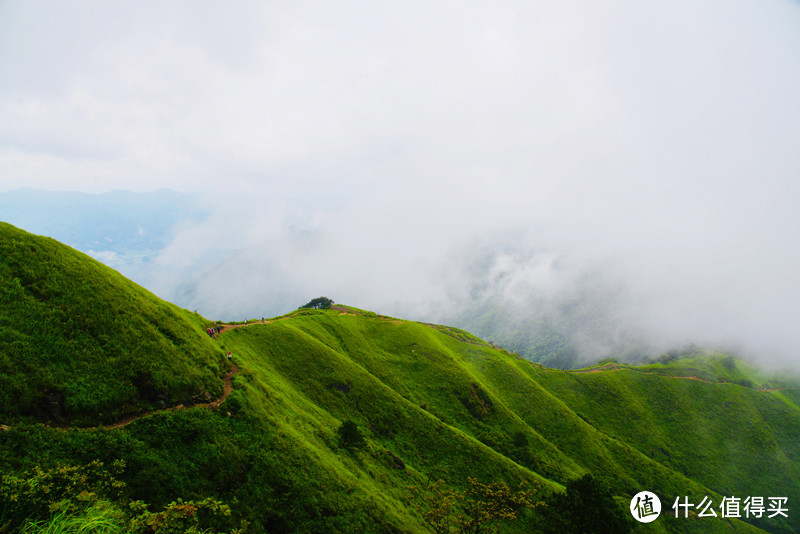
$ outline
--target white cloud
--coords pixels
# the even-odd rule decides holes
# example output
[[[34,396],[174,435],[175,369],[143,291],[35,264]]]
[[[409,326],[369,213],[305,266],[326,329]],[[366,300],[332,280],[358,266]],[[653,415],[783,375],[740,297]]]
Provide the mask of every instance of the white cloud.
[[[397,305],[446,292],[434,281],[452,252],[475,236],[493,235],[501,251],[511,228],[528,243],[575,265],[599,265],[647,303],[644,320],[676,335],[765,340],[795,353],[800,344],[792,323],[797,318],[798,218],[800,159],[800,69],[800,6],[790,1],[763,2],[596,2],[580,4],[462,2],[383,4],[302,2],[180,3],[77,3],[42,6],[34,2],[4,2],[0,11],[0,190],[23,186],[94,191],[169,188],[210,192],[220,211],[206,226],[185,230],[160,259],[165,266],[193,266],[221,248],[276,246],[262,261],[279,265],[299,288],[334,288],[347,298]],[[514,262],[522,284],[554,290],[567,282]]]

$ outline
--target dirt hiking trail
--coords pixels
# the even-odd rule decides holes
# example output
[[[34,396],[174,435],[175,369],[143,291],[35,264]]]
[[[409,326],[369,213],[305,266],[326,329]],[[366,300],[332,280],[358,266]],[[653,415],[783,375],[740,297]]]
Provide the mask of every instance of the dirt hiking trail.
[[[223,394],[218,399],[204,403],[197,403],[189,405],[179,405],[164,409],[141,413],[129,416],[111,424],[100,425],[91,427],[80,427],[60,426],[45,424],[45,426],[64,430],[71,429],[90,430],[100,428],[111,429],[122,428],[140,419],[161,413],[182,410],[188,408],[204,407],[207,408],[217,408],[225,401],[232,391],[232,377],[239,371],[238,367],[234,364],[230,371],[223,377],[224,387]],[[228,330],[262,322],[254,321],[248,325],[242,324],[221,324],[219,334],[215,334],[214,338]],[[272,321],[262,321],[268,323]]]
[[[199,403],[186,406],[180,405],[151,412],[146,412],[138,415],[130,416],[115,423],[107,425],[100,425],[104,428],[109,429],[121,428],[139,419],[164,412],[176,411],[188,408],[204,407],[209,408],[218,408],[227,398],[232,390],[232,377],[238,372],[238,368],[235,364],[229,373],[223,378],[224,382],[224,391],[221,397],[213,401],[205,403]],[[81,427],[89,429],[99,428],[100,426],[95,427]]]

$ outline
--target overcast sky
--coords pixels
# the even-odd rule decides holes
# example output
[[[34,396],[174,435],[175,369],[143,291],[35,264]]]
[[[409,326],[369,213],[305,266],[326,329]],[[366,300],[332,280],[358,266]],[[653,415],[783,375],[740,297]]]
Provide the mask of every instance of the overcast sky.
[[[187,229],[162,257],[163,266],[186,265],[216,245],[267,251],[252,265],[278,263],[294,285],[361,307],[386,306],[389,311],[425,301],[431,306],[471,285],[466,250],[491,248],[489,276],[505,279],[500,290],[512,296],[564,291],[573,279],[599,271],[612,287],[624,286],[626,316],[669,338],[740,343],[752,350],[800,360],[800,3],[786,0],[653,2],[473,2],[48,2],[0,0],[0,191],[21,187],[92,192],[167,189],[211,192],[218,212],[206,227]]]

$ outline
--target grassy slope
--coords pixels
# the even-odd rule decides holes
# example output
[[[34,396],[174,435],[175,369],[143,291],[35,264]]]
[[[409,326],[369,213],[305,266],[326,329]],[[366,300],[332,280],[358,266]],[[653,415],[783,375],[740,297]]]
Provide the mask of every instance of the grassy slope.
[[[721,495],[648,457],[646,453],[586,422],[567,404],[539,384],[549,376],[569,375],[558,371],[544,369],[497,350],[464,332],[366,314],[355,315],[319,311],[299,313],[266,326],[257,325],[232,332],[226,342],[251,362],[257,362],[265,393],[291,392],[294,428],[300,428],[296,413],[315,413],[305,428],[307,435],[329,432],[343,419],[352,419],[365,429],[374,448],[387,450],[407,463],[409,474],[442,479],[460,487],[469,474],[483,479],[538,480],[537,473],[550,479],[542,485],[543,493],[588,470],[609,484],[617,495],[628,496],[646,487],[666,497],[687,494],[694,496],[712,495],[718,500]],[[693,526],[705,532],[726,525],[706,522]],[[529,445],[515,448],[513,436],[523,432]],[[391,491],[391,486],[375,489],[375,495]],[[510,469],[506,459],[516,462]]]
[[[784,495],[797,502],[799,401],[795,391],[762,392],[730,384],[711,384],[631,370],[578,374],[544,368],[497,349],[458,329],[398,320],[355,309],[295,312],[266,324],[234,329],[215,342],[202,333],[202,320],[162,302],[89,259],[59,245],[3,226],[3,318],[0,323],[4,369],[0,377],[23,395],[52,386],[84,410],[73,412],[88,420],[96,403],[82,401],[84,373],[96,373],[87,382],[104,384],[103,414],[120,413],[141,402],[141,392],[125,398],[131,373],[144,368],[177,398],[187,382],[212,389],[224,363],[214,358],[231,349],[241,370],[234,380],[234,391],[218,411],[201,408],[156,413],[122,428],[58,431],[20,421],[0,434],[0,471],[9,472],[62,460],[81,463],[125,458],[130,495],[160,506],[178,498],[221,497],[260,531],[421,531],[425,528],[408,488],[416,487],[424,494],[429,481],[440,479],[463,489],[467,477],[533,484],[542,497],[588,471],[608,485],[624,507],[632,494],[646,488],[662,496],[664,515],[649,531],[757,531],[749,525],[709,519],[671,519],[671,501],[676,495],[704,496]],[[367,437],[367,448],[352,452],[339,447],[335,430],[346,419],[355,421]],[[514,525],[517,532],[533,531],[537,517],[530,513]],[[78,313],[80,331],[62,326]],[[41,324],[50,322],[56,335],[42,335]],[[20,357],[33,377],[16,372]],[[51,356],[47,361],[28,347],[30,343]],[[107,374],[106,358],[121,371]],[[81,353],[94,349],[87,361]]]
[[[369,372],[360,355],[380,359],[382,355],[373,336],[365,336],[361,328],[383,320],[346,317],[340,319],[329,312],[306,312],[265,326],[258,325],[230,332],[224,342],[250,367],[239,381],[247,393],[248,411],[275,423],[280,432],[293,437],[304,451],[316,458],[323,477],[338,480],[377,512],[375,517],[386,517],[399,529],[414,531],[423,529],[419,516],[403,503],[409,495],[409,487],[426,487],[429,480],[443,478],[456,485],[465,484],[468,474],[486,480],[503,479],[512,484],[525,480],[535,484],[552,485],[483,444],[461,429],[441,421]],[[370,447],[364,452],[353,455],[342,451],[336,443],[335,430],[344,419],[354,420],[367,435]],[[405,469],[398,468],[392,454],[405,464]],[[389,336],[384,340],[391,345],[397,341]]]
[[[620,387],[626,371],[581,374],[545,369],[493,348],[464,332],[366,314],[350,315],[335,311],[303,311],[267,324],[235,329],[221,338],[225,350],[232,350],[242,371],[234,378],[236,390],[216,413],[202,408],[153,415],[121,429],[57,432],[39,427],[23,427],[0,434],[0,447],[17,453],[2,468],[18,469],[58,457],[76,460],[126,458],[129,466],[128,481],[134,495],[160,505],[178,497],[195,498],[211,495],[238,501],[239,510],[261,528],[271,531],[419,531],[425,529],[412,503],[408,505],[409,487],[425,488],[429,480],[443,479],[460,488],[468,477],[538,484],[541,497],[588,470],[609,484],[622,503],[644,487],[666,497],[688,494],[695,496],[728,494],[710,484],[703,485],[650,458],[651,452],[638,443],[659,425],[626,435],[600,423],[610,404],[601,391]],[[335,430],[343,419],[354,420],[368,437],[367,449],[351,453],[338,447]],[[657,524],[661,531],[726,531],[727,524],[719,520],[671,520],[667,501],[664,519]],[[659,385],[725,387],[638,373],[640,379],[653,381],[624,402],[636,406],[648,401]],[[707,436],[699,436],[691,445],[708,456],[717,454]],[[612,384],[588,395],[581,389],[599,378]],[[516,525],[519,532],[534,529],[535,518],[529,515]],[[528,445],[514,447],[514,434],[524,433]],[[702,399],[682,399],[693,409],[704,408]],[[587,408],[583,403],[600,394],[599,407]],[[685,458],[692,470],[707,457]],[[767,459],[765,476],[776,480],[773,467]],[[784,453],[792,447],[782,441],[777,445]],[[399,468],[392,455],[402,460],[406,469]],[[767,433],[786,431],[767,426]],[[739,523],[740,532],[754,529]],[[769,393],[751,392],[771,399]],[[738,474],[726,474],[734,482]]]
[[[94,424],[100,421],[112,421],[124,414],[154,407],[160,401],[170,404],[191,402],[192,396],[205,389],[212,397],[221,394],[225,362],[217,348],[203,331],[203,319],[163,301],[96,261],[51,239],[32,235],[0,222],[0,421],[8,423],[27,417],[63,424],[67,422]]]
[[[636,370],[667,376],[685,377],[690,376],[713,382],[738,384],[756,388],[761,387],[770,388],[783,386],[788,377],[781,378],[774,376],[769,376],[753,365],[726,354],[700,353],[687,353],[679,357],[663,356],[653,363],[635,366]],[[794,386],[800,385],[794,382]]]

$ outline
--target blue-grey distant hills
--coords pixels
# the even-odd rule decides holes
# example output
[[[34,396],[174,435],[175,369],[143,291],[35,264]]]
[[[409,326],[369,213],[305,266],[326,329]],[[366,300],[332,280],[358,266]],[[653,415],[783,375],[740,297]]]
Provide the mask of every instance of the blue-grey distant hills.
[[[113,191],[101,194],[45,191],[29,187],[0,193],[0,219],[31,233],[53,238],[91,256],[159,295],[187,308],[198,309],[213,316],[233,318],[248,311],[251,315],[276,314],[291,305],[297,306],[307,296],[301,290],[288,290],[288,282],[277,268],[268,262],[253,259],[254,251],[215,248],[195,258],[186,265],[164,264],[155,261],[174,240],[179,231],[205,224],[211,216],[209,198],[200,193],[187,194],[166,189],[150,192]]]
[[[200,197],[165,189],[142,193],[118,190],[102,194],[93,194],[78,192],[57,192],[22,188],[0,193],[0,219],[33,233],[49,236],[82,251],[98,256],[108,253],[126,256],[147,257],[164,248],[170,241],[178,224],[188,224],[202,220],[209,214],[201,205]]]

